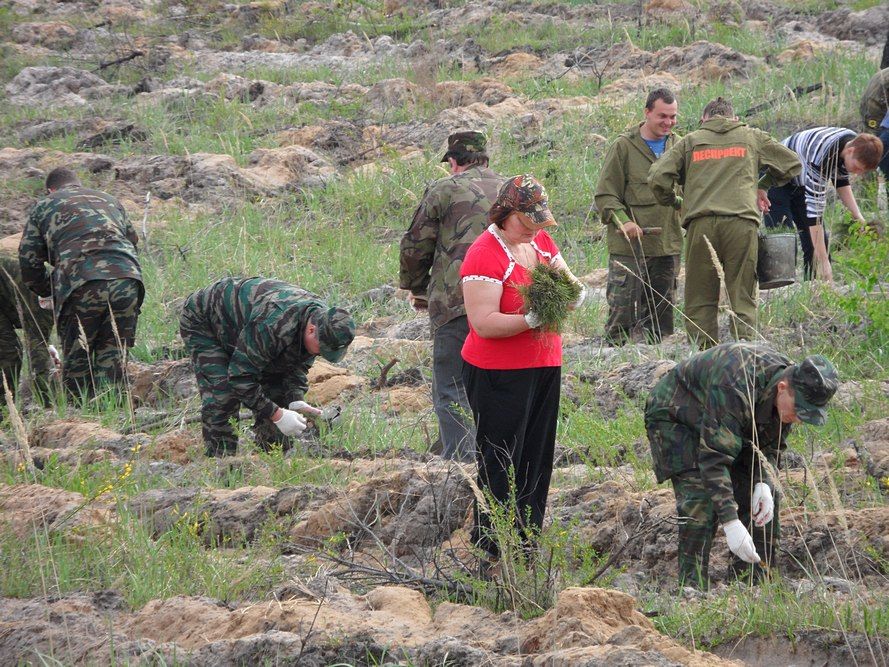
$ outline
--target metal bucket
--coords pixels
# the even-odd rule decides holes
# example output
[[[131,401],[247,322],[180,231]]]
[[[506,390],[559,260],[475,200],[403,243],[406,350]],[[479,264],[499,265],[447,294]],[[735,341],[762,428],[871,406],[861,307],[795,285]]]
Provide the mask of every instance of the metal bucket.
[[[795,283],[795,278],[797,255],[797,233],[781,233],[764,235],[759,236],[757,274],[760,290],[766,290],[785,286]]]

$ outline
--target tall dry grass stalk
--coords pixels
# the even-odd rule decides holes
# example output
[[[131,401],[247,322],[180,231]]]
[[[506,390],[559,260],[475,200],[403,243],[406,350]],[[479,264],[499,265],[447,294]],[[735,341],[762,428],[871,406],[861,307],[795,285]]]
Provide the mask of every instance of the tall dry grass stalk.
[[[90,348],[87,336],[85,330],[78,316],[77,321],[79,334],[78,337],[78,341],[83,349],[86,356],[90,377],[90,382],[93,388],[94,393],[96,390],[95,379],[92,364],[90,357]]]
[[[0,373],[2,376],[3,388],[9,415],[9,419],[12,426],[13,434],[22,454],[26,468],[31,475],[35,475],[35,468],[29,445],[27,434],[24,423],[16,406],[13,394],[8,384],[6,374]]]
[[[128,369],[127,365],[128,349],[121,339],[113,310],[109,301],[108,306],[111,317],[111,325],[119,355],[120,369],[126,400],[129,421],[130,425],[135,425],[135,420],[134,403],[128,377]]]

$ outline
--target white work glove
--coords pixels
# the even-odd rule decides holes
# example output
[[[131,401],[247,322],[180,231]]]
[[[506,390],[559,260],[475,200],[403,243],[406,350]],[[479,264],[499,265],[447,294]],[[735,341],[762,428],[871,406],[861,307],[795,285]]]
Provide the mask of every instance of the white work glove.
[[[529,312],[524,315],[524,318],[529,328],[534,329],[540,326],[542,322],[540,318],[535,312]]]
[[[774,500],[769,486],[763,482],[759,482],[754,487],[751,503],[751,515],[756,526],[763,526],[771,521],[773,517],[774,507]]]
[[[571,310],[575,310],[581,307],[584,302],[587,295],[587,290],[586,286],[581,283],[578,283],[581,289],[580,293],[577,299],[570,306]]]
[[[322,410],[311,405],[304,401],[303,400],[291,402],[288,407],[290,410],[311,416],[319,416],[322,414]]]
[[[54,368],[50,372],[50,374],[60,372],[62,368],[62,362],[59,354],[57,348],[53,345],[49,344],[47,348],[48,353],[51,359]]]
[[[287,409],[282,409],[280,417],[276,420],[272,420],[281,433],[287,436],[293,436],[302,433],[307,427],[307,423],[305,417],[294,411]]]
[[[724,532],[731,552],[746,562],[755,564],[760,562],[760,558],[756,550],[752,537],[740,520],[736,519],[727,523],[722,526]]]

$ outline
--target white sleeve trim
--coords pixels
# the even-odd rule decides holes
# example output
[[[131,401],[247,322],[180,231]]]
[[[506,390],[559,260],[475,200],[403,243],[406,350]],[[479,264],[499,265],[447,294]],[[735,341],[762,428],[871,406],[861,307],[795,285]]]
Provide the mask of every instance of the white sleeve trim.
[[[461,279],[461,284],[467,282],[474,281],[478,281],[487,282],[495,284],[502,285],[503,281],[498,279],[487,276],[479,275],[467,275]]]

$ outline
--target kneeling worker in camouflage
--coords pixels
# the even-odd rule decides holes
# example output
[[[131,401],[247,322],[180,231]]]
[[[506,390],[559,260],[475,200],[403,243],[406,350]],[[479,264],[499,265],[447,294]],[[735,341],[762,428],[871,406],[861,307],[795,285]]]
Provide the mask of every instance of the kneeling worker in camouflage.
[[[673,484],[679,518],[679,584],[708,589],[709,554],[717,526],[721,524],[730,549],[736,557],[732,567],[737,575],[763,576],[762,563],[772,567],[780,533],[774,483],[769,471],[776,469],[792,423],[802,422],[819,425],[826,421],[826,405],[838,387],[836,372],[830,361],[818,355],[808,357],[798,364],[768,346],[749,343],[724,343],[684,360],[659,381],[646,402],[645,421],[658,483],[669,479]]]
[[[35,205],[25,226],[19,248],[19,260],[23,282],[45,302],[52,303],[63,350],[63,382],[67,390],[75,396],[93,394],[102,382],[122,382],[126,348],[133,347],[140,308],[144,294],[140,265],[136,255],[137,236],[121,204],[109,194],[82,186],[74,173],[66,168],[56,168],[47,175],[45,186],[49,194]],[[52,278],[47,277],[46,262],[52,266]]]
[[[192,358],[202,401],[202,428],[208,456],[233,455],[237,449],[237,437],[231,424],[242,404],[254,412],[256,442],[264,446],[274,442],[289,446],[289,438],[302,432],[308,423],[302,414],[317,415],[321,412],[302,401],[308,386],[307,372],[318,354],[334,364],[343,357],[354,337],[354,322],[344,309],[328,307],[319,297],[293,285],[267,278],[224,278],[187,297],[180,316],[180,334]]]

